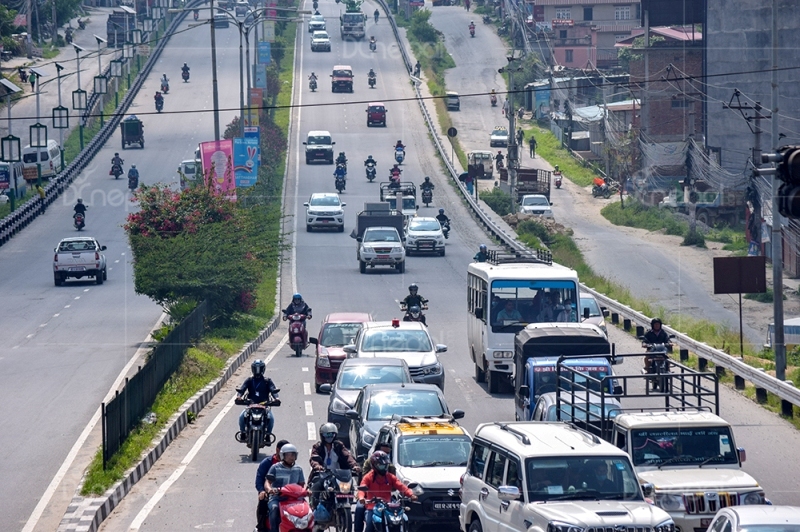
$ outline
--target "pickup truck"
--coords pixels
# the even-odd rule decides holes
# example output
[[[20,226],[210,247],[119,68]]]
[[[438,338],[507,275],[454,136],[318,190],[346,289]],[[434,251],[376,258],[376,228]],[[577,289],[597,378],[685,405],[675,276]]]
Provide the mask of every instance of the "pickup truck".
[[[367,202],[364,206],[364,210],[357,214],[356,227],[350,235],[358,241],[357,256],[360,272],[365,273],[368,266],[391,266],[403,274],[405,269],[405,249],[403,245],[404,218],[401,213],[390,210],[389,204],[384,202],[376,203]]]
[[[94,237],[70,237],[60,241],[58,246],[54,250],[53,269],[55,286],[61,286],[67,279],[71,277],[80,279],[84,277],[94,277],[96,284],[101,285],[107,278],[107,267],[105,255],[101,252],[106,250],[106,246],[101,246]]]

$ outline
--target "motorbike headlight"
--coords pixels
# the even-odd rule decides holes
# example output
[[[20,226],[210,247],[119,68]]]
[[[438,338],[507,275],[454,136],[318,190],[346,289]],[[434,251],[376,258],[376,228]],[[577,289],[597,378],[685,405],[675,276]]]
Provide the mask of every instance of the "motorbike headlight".
[[[347,403],[338,398],[334,398],[331,405],[330,409],[334,412],[341,413],[345,412],[351,408]]]
[[[655,493],[655,505],[668,512],[684,511],[685,508],[682,496],[668,493]]]
[[[568,523],[556,521],[552,521],[548,523],[547,532],[583,532],[586,530],[581,526]]]
[[[765,495],[763,491],[749,493],[741,497],[741,504],[746,505],[756,505],[765,504]]]
[[[317,366],[323,368],[329,368],[331,367],[330,360],[328,357],[329,356],[321,355],[317,358]]]
[[[511,351],[494,351],[493,356],[494,358],[498,359],[513,358],[513,352]]]
[[[423,489],[420,485],[418,485],[412,489],[413,494],[418,497],[422,496],[424,494],[424,490]]]
[[[303,516],[295,516],[284,510],[284,514],[287,518],[293,525],[295,529],[301,530],[306,530],[309,526],[310,520],[313,515],[314,514],[310,512]]]
[[[655,526],[653,529],[654,532],[675,532],[675,525],[671,518],[667,520],[662,522]]]

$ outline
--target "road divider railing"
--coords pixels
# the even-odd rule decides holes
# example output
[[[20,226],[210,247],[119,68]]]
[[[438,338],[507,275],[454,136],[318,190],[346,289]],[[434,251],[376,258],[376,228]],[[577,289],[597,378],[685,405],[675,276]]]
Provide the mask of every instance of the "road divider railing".
[[[757,400],[762,403],[766,402],[768,392],[781,399],[781,413],[790,418],[793,414],[793,405],[800,406],[800,390],[790,382],[780,380],[768,374],[764,370],[752,367],[739,358],[730,355],[709,345],[695,340],[681,332],[665,326],[664,329],[675,336],[681,348],[681,357],[688,357],[688,351],[695,352],[701,366],[707,366],[707,362],[712,362],[719,373],[723,370],[727,370],[734,374],[734,384],[737,389],[744,389],[747,381],[755,387]],[[494,222],[492,218],[468,192],[464,183],[458,180],[458,172],[442,142],[435,126],[436,122],[427,107],[418,83],[411,75],[412,69],[412,62],[401,37],[395,20],[384,0],[378,1],[390,22],[409,75],[414,84],[417,99],[427,126],[437,150],[447,169],[476,218],[496,240],[511,251],[523,255],[532,253],[529,248],[501,226]],[[651,318],[588,287],[581,285],[581,289],[594,295],[602,305],[608,308],[612,316],[612,322],[617,323],[621,318],[624,328],[629,329],[634,325],[649,327]]]

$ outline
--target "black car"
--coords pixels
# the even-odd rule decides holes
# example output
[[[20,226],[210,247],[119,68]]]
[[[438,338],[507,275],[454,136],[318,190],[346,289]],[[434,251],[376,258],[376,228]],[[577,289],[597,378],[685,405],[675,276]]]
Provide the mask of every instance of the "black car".
[[[440,418],[451,416],[442,390],[437,385],[413,383],[409,384],[374,384],[365,386],[359,394],[352,409],[345,413],[350,422],[350,449],[359,462],[366,457],[380,428],[395,416],[407,416]],[[457,410],[452,413],[452,419],[461,419],[465,412]]]
[[[339,368],[336,381],[333,385],[329,384],[320,384],[320,392],[331,394],[328,409],[327,421],[335,424],[338,428],[338,438],[349,445],[349,438],[350,420],[346,415],[347,411],[353,409],[356,399],[364,386],[374,384],[412,383],[412,379],[407,365],[404,360],[395,358],[347,358]]]

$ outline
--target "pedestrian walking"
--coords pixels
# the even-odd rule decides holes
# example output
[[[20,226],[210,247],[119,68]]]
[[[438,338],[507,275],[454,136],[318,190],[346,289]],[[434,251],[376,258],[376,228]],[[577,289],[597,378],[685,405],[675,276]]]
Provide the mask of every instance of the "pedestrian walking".
[[[465,0],[465,7],[468,12],[470,11],[470,0]]]
[[[533,134],[532,134],[530,138],[529,139],[529,153],[531,158],[535,158],[535,152],[537,144],[537,142]]]
[[[31,92],[35,91],[35,85],[38,77],[37,76],[35,72],[31,71],[31,72],[29,76],[29,81],[31,85]]]
[[[40,214],[44,214],[46,206],[46,201],[45,203],[46,196],[45,192],[42,186],[38,184],[35,187],[36,192],[37,192],[41,199],[41,205]]]

